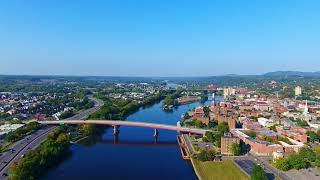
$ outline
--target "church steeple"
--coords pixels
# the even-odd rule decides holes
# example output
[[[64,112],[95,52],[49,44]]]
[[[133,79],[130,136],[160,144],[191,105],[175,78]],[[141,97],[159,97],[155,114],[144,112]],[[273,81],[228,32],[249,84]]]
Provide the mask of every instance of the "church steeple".
[[[304,112],[303,114],[306,114],[304,115],[308,114],[308,100],[306,100],[306,102]]]

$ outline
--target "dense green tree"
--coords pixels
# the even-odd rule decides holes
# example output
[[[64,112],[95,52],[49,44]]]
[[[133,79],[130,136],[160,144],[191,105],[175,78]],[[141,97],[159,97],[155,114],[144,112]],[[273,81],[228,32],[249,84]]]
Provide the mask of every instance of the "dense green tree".
[[[209,117],[210,113],[210,108],[208,106],[204,106],[203,109],[204,113],[204,117]]]
[[[214,142],[216,141],[216,137],[215,136],[212,132],[208,131],[204,134],[206,135],[204,136],[207,140],[207,142],[215,143]]]
[[[318,134],[312,131],[307,131],[307,135],[309,136],[309,141],[312,142],[319,141],[320,137]]]
[[[232,142],[231,149],[231,153],[235,156],[239,156],[241,153],[241,148],[240,144],[239,144],[235,142],[233,144]]]
[[[279,158],[275,160],[274,159],[273,166],[276,167],[276,168],[281,170],[283,171],[287,171],[291,169],[290,165],[287,159],[285,158]]]
[[[202,149],[198,155],[197,156],[198,160],[203,161],[213,161],[215,158],[215,154],[216,154],[214,150],[212,149]]]
[[[320,167],[320,156],[317,156],[315,161],[315,165],[316,167]]]
[[[61,128],[60,128],[49,134],[48,139],[44,142],[35,150],[31,151],[25,155],[25,157],[19,160],[18,163],[14,163],[9,170],[10,174],[9,179],[12,180],[36,179],[41,179],[41,176],[45,173],[48,168],[52,167],[58,163],[68,152],[70,144],[70,139],[69,135],[64,132]]]
[[[194,122],[196,128],[201,128],[205,127],[205,123],[204,125],[201,121],[198,120],[195,120],[195,124]]]
[[[256,164],[253,167],[252,171],[251,180],[268,180],[268,178],[265,172],[261,166]]]
[[[301,127],[304,127],[309,126],[307,122],[303,120],[299,119],[297,119],[296,124]]]
[[[311,162],[314,162],[316,159],[316,154],[312,149],[308,148],[304,148],[306,147],[302,148],[299,152],[299,155],[300,157],[305,159]]]
[[[256,132],[251,130],[249,130],[245,132],[246,134],[247,135],[251,137],[252,138],[256,138]]]
[[[224,132],[229,132],[229,127],[227,122],[221,122],[223,123],[219,123],[217,127],[217,130],[222,134],[224,134]]]
[[[300,154],[291,154],[288,158],[288,162],[290,166],[291,167],[298,170],[301,169],[308,168],[309,166],[309,164],[307,160],[300,156],[298,155]]]

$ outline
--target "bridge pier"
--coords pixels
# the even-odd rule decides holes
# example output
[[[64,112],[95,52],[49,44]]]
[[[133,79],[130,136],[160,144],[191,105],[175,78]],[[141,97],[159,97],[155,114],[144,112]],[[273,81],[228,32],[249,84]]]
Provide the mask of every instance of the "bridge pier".
[[[115,126],[117,125],[113,126],[113,135],[115,135],[115,136],[119,134],[120,133],[119,126]]]
[[[159,134],[158,129],[154,129],[154,144],[157,144],[158,140],[158,138]]]
[[[118,144],[119,140],[119,136],[118,135],[114,135],[114,144]]]
[[[114,140],[114,144],[118,144],[119,138],[119,132],[120,134],[119,126],[115,126],[117,125],[113,126],[113,130]]]
[[[154,129],[154,137],[158,137],[159,135],[158,129]]]

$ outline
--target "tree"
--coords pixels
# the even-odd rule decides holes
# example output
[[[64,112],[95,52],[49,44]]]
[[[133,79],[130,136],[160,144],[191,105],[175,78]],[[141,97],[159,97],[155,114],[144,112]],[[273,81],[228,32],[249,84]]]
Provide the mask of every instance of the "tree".
[[[252,170],[251,180],[268,180],[268,178],[265,172],[261,166],[256,164],[255,164]]]
[[[316,167],[320,167],[320,156],[317,156],[315,161],[315,165]]]
[[[203,109],[204,113],[204,117],[209,117],[210,113],[210,108],[208,106],[204,106]]]
[[[241,153],[241,148],[240,144],[239,144],[235,142],[233,143],[232,143],[231,147],[231,151],[234,156],[239,156]]]
[[[305,159],[311,162],[314,162],[316,159],[316,154],[312,149],[308,148],[302,148],[299,153],[299,155],[300,157]]]
[[[317,146],[313,148],[313,149],[317,156],[320,156],[320,146]]]
[[[298,170],[301,169],[308,168],[309,166],[309,164],[307,160],[303,158],[298,154],[291,154],[288,158],[288,162],[290,166],[291,167]]]
[[[307,131],[307,135],[309,136],[309,141],[312,142],[319,141],[320,137],[318,134],[312,131]]]
[[[203,161],[213,161],[215,158],[215,154],[216,154],[214,150],[212,149],[202,149],[198,155],[197,156],[198,160]]]
[[[204,127],[204,125],[201,121],[197,120],[195,122],[195,126],[196,128],[200,128]]]
[[[274,159],[273,166],[280,170],[285,171],[287,171],[291,169],[287,159],[285,158],[277,158],[275,161]]]
[[[274,126],[269,127],[269,129],[275,132],[277,132],[276,125],[272,125]]]
[[[246,134],[252,138],[255,138],[256,136],[256,132],[251,130],[247,131],[246,130]]]
[[[205,137],[208,143],[209,142],[214,143],[216,140],[215,136],[212,132],[208,131],[205,133]]]
[[[229,127],[227,122],[221,122],[223,123],[219,123],[217,127],[217,130],[222,134],[224,134],[224,132],[229,132]]]
[[[299,119],[298,118],[296,122],[298,126],[303,127],[309,126],[307,122],[303,120]]]

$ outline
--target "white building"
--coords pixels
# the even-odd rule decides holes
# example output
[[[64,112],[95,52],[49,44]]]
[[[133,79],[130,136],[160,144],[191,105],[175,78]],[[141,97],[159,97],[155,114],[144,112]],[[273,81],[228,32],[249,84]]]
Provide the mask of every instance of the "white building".
[[[223,92],[224,90],[224,96],[225,98],[229,96],[234,95],[236,94],[236,90],[234,88],[228,87],[229,88],[224,88]]]
[[[302,88],[300,86],[296,86],[298,87],[295,87],[295,96],[300,96],[302,93]]]
[[[258,122],[264,127],[269,127],[273,125],[274,125],[273,121],[269,119],[265,118],[261,118],[263,117],[259,118],[258,117]]]

